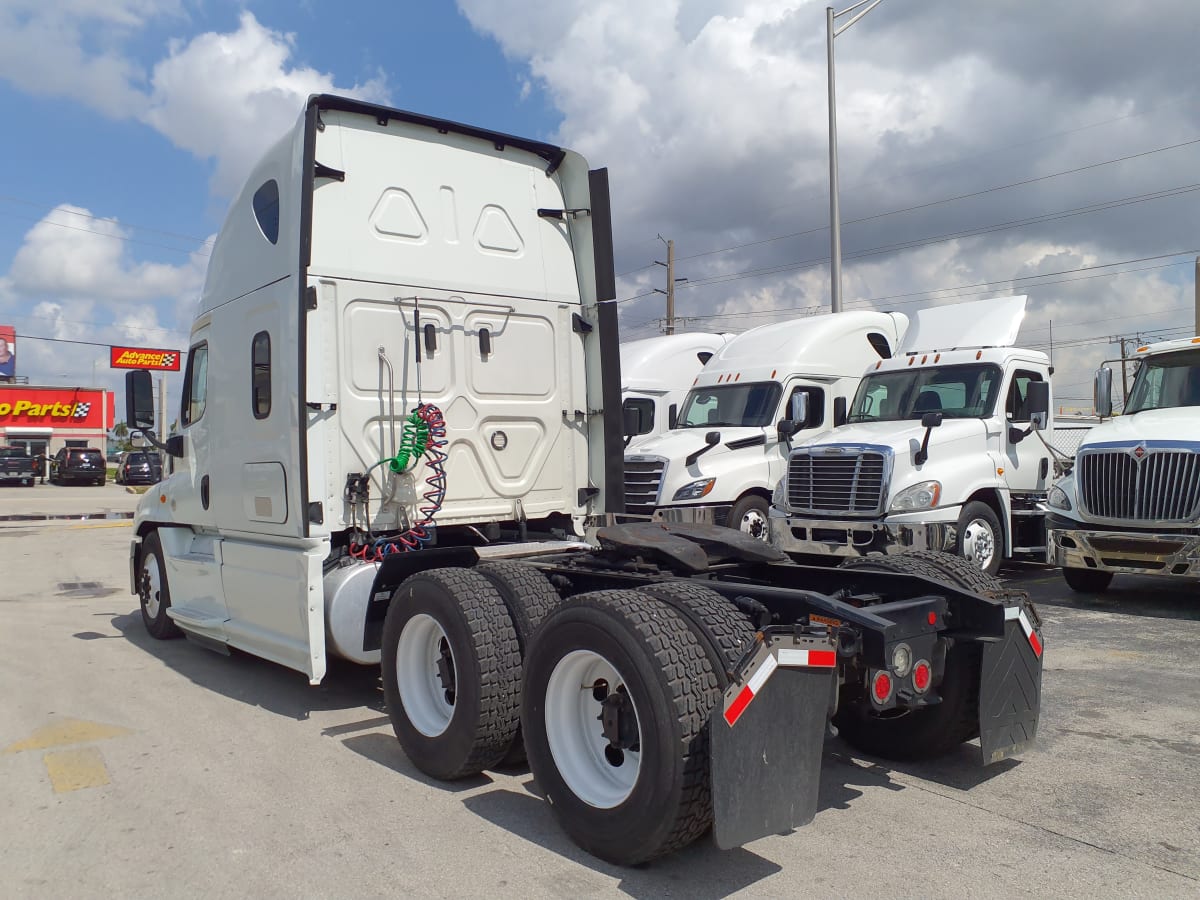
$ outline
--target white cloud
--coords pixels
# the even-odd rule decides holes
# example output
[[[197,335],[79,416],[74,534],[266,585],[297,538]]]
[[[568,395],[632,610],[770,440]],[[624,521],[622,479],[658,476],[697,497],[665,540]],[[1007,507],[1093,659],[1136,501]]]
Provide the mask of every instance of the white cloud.
[[[272,143],[295,123],[309,94],[327,92],[343,94],[385,103],[389,97],[383,76],[348,88],[336,86],[332,75],[291,63],[295,37],[263,27],[250,11],[242,13],[238,30],[228,34],[204,33],[186,42],[172,41],[167,56],[153,67],[148,109],[142,118],[176,145],[199,158],[216,160],[214,190],[227,197],[240,186],[246,172]]]

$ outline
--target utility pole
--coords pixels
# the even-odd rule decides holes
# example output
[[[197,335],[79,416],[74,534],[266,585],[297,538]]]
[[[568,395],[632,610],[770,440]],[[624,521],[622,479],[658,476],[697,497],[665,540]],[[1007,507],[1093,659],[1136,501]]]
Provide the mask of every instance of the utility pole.
[[[831,251],[831,312],[838,313],[842,310],[841,293],[841,250],[839,188],[837,154],[835,69],[834,60],[834,40],[877,6],[883,0],[860,0],[847,8],[837,13],[832,6],[826,8],[827,42],[827,58],[829,175]],[[836,20],[865,6],[866,8],[840,26],[836,26]]]
[[[675,327],[675,286],[677,282],[687,281],[686,277],[675,278],[674,273],[674,241],[663,238],[660,233],[657,237],[667,245],[667,262],[655,261],[656,265],[665,266],[667,273],[667,286],[666,290],[654,289],[655,293],[662,293],[666,295],[666,305],[665,334],[673,336]]]
[[[1195,264],[1194,290],[1195,322],[1195,335],[1200,336],[1200,256],[1197,256]]]
[[[160,441],[165,441],[167,436],[166,407],[165,376],[160,374],[158,384],[159,416],[159,431],[157,436]]]
[[[1128,394],[1128,382],[1126,356],[1126,338],[1121,336],[1120,341],[1122,380],[1122,401],[1123,405]]]

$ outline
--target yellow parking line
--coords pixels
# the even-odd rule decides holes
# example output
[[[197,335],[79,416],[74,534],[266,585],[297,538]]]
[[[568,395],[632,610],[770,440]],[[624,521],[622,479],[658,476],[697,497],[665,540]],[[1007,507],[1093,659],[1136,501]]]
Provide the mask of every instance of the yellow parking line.
[[[128,519],[116,521],[110,521],[94,524],[90,524],[69,526],[69,530],[104,528],[123,527],[130,528],[134,520]]]
[[[128,735],[132,732],[124,727],[83,720],[66,719],[37,729],[25,739],[13,743],[5,747],[2,752],[7,754],[66,746]]]
[[[55,792],[60,793],[103,786],[112,782],[100,751],[94,747],[81,748],[47,753],[43,757],[50,780]]]

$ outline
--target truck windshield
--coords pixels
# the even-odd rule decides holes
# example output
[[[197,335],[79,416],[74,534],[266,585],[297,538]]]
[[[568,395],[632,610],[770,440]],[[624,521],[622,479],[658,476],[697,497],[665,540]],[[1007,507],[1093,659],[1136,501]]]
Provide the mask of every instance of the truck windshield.
[[[1124,413],[1130,414],[1152,409],[1192,406],[1200,406],[1200,348],[1144,358],[1137,372]]]
[[[849,422],[920,420],[926,412],[942,412],[945,418],[979,418],[991,415],[1002,371],[997,366],[980,364],[929,368],[918,368],[869,375],[860,383],[848,418]]]
[[[695,428],[724,426],[765,427],[771,423],[778,406],[782,390],[781,385],[775,382],[764,382],[701,387],[692,389],[685,398],[677,427],[684,428]]]

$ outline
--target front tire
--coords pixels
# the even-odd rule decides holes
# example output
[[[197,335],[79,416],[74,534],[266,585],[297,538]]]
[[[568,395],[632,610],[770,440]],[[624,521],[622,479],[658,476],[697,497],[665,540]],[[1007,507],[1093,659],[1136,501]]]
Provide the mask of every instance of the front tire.
[[[636,591],[613,590],[580,595],[560,605],[537,632],[526,663],[522,724],[530,767],[562,827],[580,847],[602,859],[621,865],[635,865],[681,848],[705,832],[712,823],[707,722],[720,696],[713,668],[683,618],[667,606]]]
[[[394,595],[383,626],[382,671],[385,700],[396,736],[411,761],[421,772],[444,781],[472,776],[500,762],[513,743],[519,719],[521,658],[516,632],[501,596],[487,578],[468,569],[442,568],[419,573],[404,580]]]
[[[1004,539],[999,519],[993,509],[984,502],[972,501],[965,504],[957,523],[956,552],[987,574],[994,576],[998,573],[1003,555]]]
[[[760,496],[751,494],[742,498],[732,507],[727,524],[733,528],[765,542],[769,539],[769,505],[766,499]]]
[[[1069,568],[1064,567],[1061,571],[1066,584],[1075,592],[1084,593],[1102,593],[1107,590],[1113,580],[1113,573],[1105,571],[1089,569]]]
[[[152,531],[143,539],[140,557],[138,589],[141,615],[146,628],[152,637],[162,640],[180,637],[184,634],[167,613],[171,605],[170,591],[160,538],[157,531]]]

